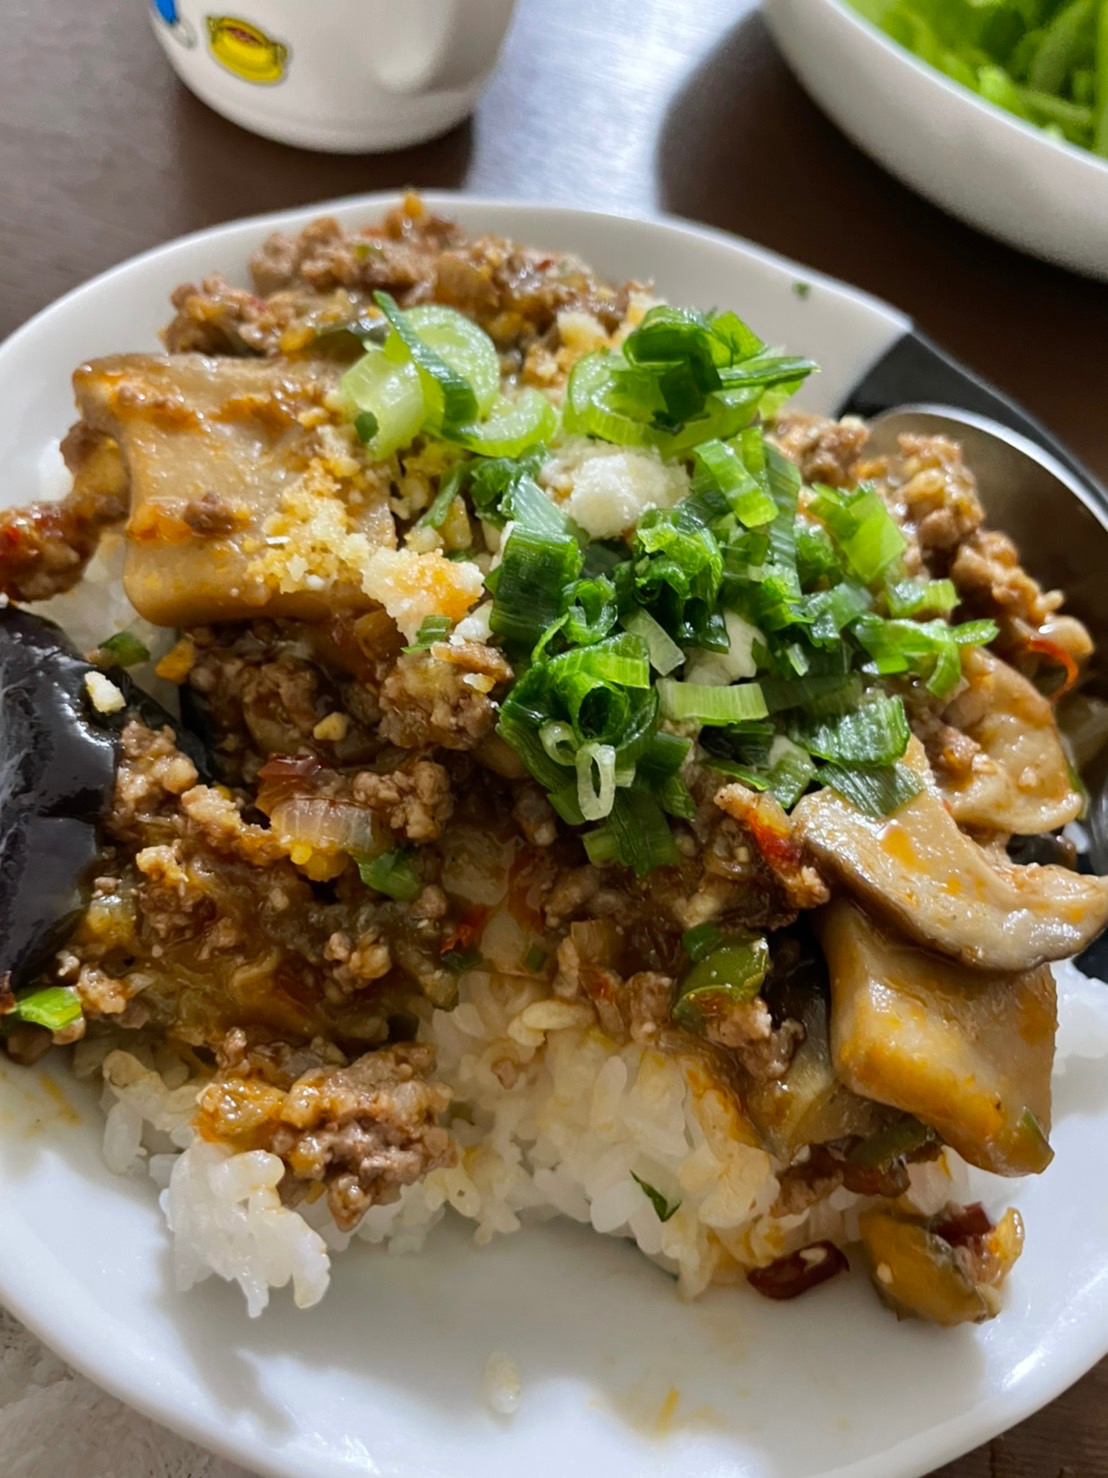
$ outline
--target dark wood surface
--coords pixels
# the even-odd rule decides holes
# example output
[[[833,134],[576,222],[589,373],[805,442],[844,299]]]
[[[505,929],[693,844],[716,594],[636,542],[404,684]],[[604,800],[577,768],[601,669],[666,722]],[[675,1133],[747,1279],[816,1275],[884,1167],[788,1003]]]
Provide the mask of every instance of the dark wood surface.
[[[809,102],[781,63],[752,0],[523,0],[501,64],[473,120],[432,144],[391,155],[338,157],[301,152],[254,137],[216,116],[178,85],[149,30],[142,0],[5,0],[0,65],[0,337],[82,279],[180,233],[243,215],[363,191],[413,184],[634,212],[669,211],[739,233],[884,296],[912,314],[924,330],[1023,402],[1108,481],[1108,288],[1023,257],[955,222],[904,188],[853,147]],[[943,1478],[1108,1478],[1108,1361],[1050,1407],[998,1440],[942,1470]]]

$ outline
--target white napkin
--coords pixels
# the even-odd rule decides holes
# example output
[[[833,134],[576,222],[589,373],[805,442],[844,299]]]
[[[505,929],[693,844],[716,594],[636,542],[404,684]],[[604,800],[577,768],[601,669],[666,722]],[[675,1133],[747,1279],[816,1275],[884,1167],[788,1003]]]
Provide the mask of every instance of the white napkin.
[[[0,1473],[5,1478],[249,1478],[244,1469],[208,1454],[130,1409],[68,1368],[0,1307]]]

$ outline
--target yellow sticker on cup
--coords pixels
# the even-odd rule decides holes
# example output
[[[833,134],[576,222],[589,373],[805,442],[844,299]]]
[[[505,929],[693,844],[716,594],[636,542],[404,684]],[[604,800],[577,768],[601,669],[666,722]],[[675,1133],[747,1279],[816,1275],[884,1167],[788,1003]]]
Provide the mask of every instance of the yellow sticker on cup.
[[[213,56],[224,68],[246,81],[257,84],[272,84],[283,80],[287,69],[290,48],[284,43],[273,39],[258,27],[243,19],[233,16],[210,16],[206,17],[210,50]]]

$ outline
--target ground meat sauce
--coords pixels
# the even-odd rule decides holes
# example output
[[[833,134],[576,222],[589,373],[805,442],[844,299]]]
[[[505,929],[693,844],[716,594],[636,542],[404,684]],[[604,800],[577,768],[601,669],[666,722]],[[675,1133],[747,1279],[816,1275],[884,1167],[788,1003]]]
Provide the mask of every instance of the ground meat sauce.
[[[513,670],[495,642],[472,637],[414,650],[381,609],[308,622],[264,616],[183,630],[171,663],[185,723],[204,740],[215,774],[205,781],[170,729],[128,722],[90,902],[49,978],[77,989],[89,1029],[124,1028],[184,1045],[211,1069],[196,1117],[201,1136],[240,1149],[267,1148],[285,1161],[282,1195],[290,1205],[323,1187],[341,1229],[457,1153],[440,1121],[451,1094],[435,1077],[434,1049],[413,1040],[433,1009],[454,1005],[460,973],[481,954],[490,920],[516,928],[527,944],[512,969],[545,976],[554,999],[586,1004],[609,1038],[698,1054],[727,1092],[749,1104],[769,1096],[826,1028],[774,984],[794,969],[797,916],[828,901],[830,883],[779,802],[702,767],[687,774],[696,813],[672,824],[680,861],[639,879],[621,867],[595,865],[493,728]],[[171,353],[265,357],[350,350],[326,334],[362,313],[382,287],[404,306],[433,301],[459,307],[492,335],[508,373],[541,384],[564,372],[559,314],[587,314],[609,334],[624,320],[636,285],[612,289],[575,260],[463,234],[410,200],[376,229],[351,235],[331,219],[317,221],[295,238],[275,234],[252,258],[253,290],[234,289],[218,276],[178,288],[164,342]],[[952,578],[971,611],[1000,619],[1003,649],[1025,657],[1041,635],[1082,657],[1088,638],[1020,568],[1006,540],[984,529],[972,478],[955,447],[937,438],[907,438],[901,457],[868,463],[864,425],[791,415],[776,423],[776,441],[809,480],[842,487],[873,477],[908,535],[908,570]],[[127,517],[127,482],[114,443],[80,423],[65,442],[75,490],[63,503],[4,513],[0,534],[0,590],[17,601],[47,597],[78,580],[103,530]],[[682,934],[705,923],[726,930],[770,931],[774,965],[765,994],[717,1014],[693,1039],[670,1016],[687,959]],[[852,1164],[850,1136],[799,1154],[780,1180],[779,1211],[790,1214],[840,1185],[894,1198],[907,1186],[904,1158],[867,1172]],[[938,773],[967,776],[980,749],[916,687],[907,692],[910,719]],[[789,1297],[845,1266],[838,1249],[821,1243],[772,1264],[756,1280],[768,1297]],[[416,882],[401,899],[366,886],[355,859],[400,848]],[[214,487],[182,508],[185,537],[219,540],[237,516]],[[413,525],[397,484],[389,505],[400,536]]]

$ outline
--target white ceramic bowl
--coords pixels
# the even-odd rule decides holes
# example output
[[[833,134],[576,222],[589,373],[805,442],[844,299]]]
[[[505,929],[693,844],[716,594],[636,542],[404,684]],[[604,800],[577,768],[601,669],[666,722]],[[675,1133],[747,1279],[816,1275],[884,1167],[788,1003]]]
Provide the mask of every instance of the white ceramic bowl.
[[[1052,137],[974,95],[906,51],[839,0],[764,0],[764,12],[776,41],[806,90],[854,142],[918,191],[963,220],[1023,250],[1096,277],[1108,280],[1108,161]]]

